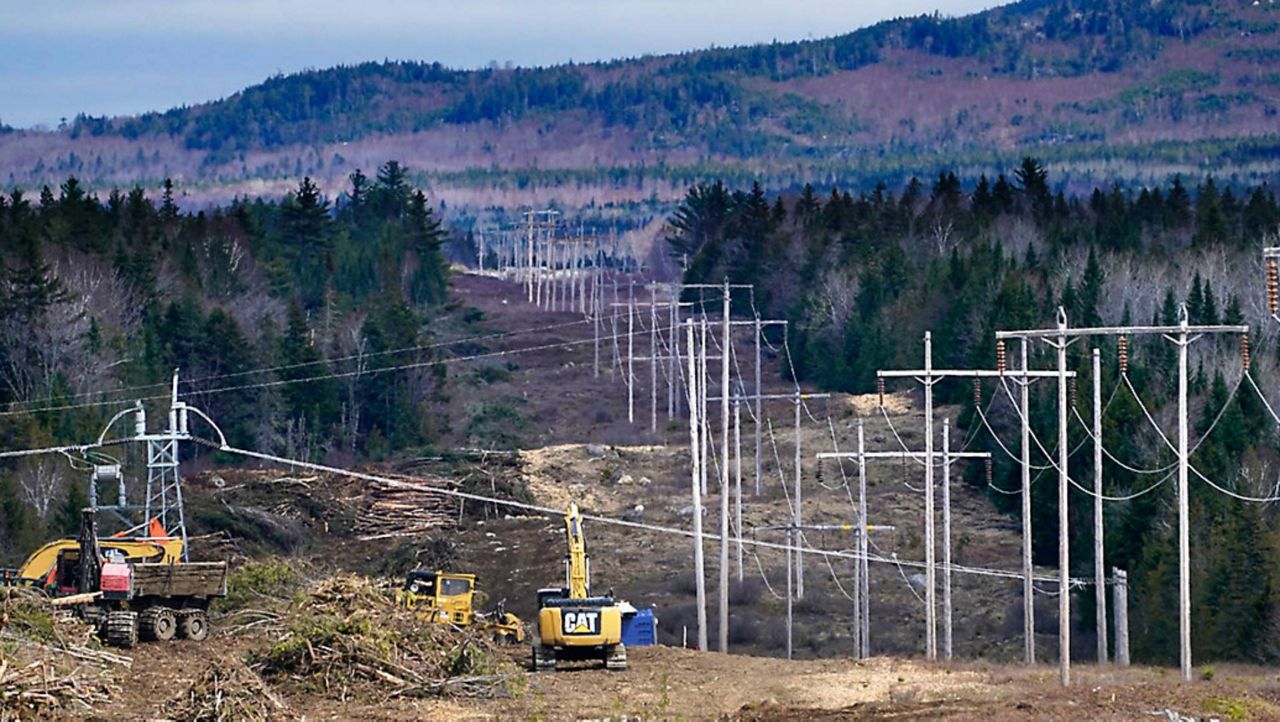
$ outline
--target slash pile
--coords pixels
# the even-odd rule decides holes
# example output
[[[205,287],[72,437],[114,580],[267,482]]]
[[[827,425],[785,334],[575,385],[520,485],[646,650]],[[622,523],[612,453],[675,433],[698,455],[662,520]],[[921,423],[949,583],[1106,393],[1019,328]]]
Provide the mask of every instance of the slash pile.
[[[164,710],[165,716],[179,720],[198,720],[202,722],[226,722],[249,720],[256,722],[284,718],[288,713],[288,707],[262,680],[259,676],[238,659],[212,661],[199,676],[180,694],[169,701]]]
[[[108,701],[117,690],[111,680],[112,668],[131,666],[131,658],[103,650],[94,636],[92,627],[64,612],[56,612],[42,595],[34,590],[19,588],[2,588],[0,595],[0,719],[36,719],[56,715],[83,715],[96,705]]]
[[[341,698],[363,693],[384,697],[407,696],[496,696],[509,694],[513,681],[522,677],[508,656],[478,631],[425,622],[413,612],[397,605],[388,593],[361,577],[344,573],[319,582],[287,604],[272,611],[273,618],[254,626],[253,636],[271,641],[251,649],[247,662],[267,681],[287,689],[292,686]]]
[[[457,502],[442,494],[380,482],[369,482],[360,500],[361,512],[357,517],[353,528],[361,541],[418,536],[435,532],[454,523],[457,507]],[[418,485],[454,490],[458,484],[444,480],[406,477],[405,481]]]

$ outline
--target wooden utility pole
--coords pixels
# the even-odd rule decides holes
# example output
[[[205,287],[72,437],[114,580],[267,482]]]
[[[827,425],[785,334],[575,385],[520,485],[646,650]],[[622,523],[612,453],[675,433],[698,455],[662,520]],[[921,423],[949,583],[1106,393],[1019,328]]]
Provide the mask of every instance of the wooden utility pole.
[[[702,512],[701,487],[703,482],[702,457],[699,446],[700,437],[699,408],[699,384],[691,382],[696,372],[697,349],[695,343],[693,320],[689,319],[686,323],[686,330],[690,380],[689,389],[691,464],[692,483],[691,487],[694,536],[694,561],[699,650],[706,651],[707,645],[706,603],[702,535]]]
[[[1072,341],[1084,337],[1118,335],[1159,335],[1177,345],[1179,373],[1178,394],[1178,505],[1180,670],[1183,681],[1190,681],[1192,676],[1188,496],[1188,456],[1187,351],[1190,344],[1204,335],[1220,333],[1248,334],[1248,325],[1189,325],[1185,304],[1180,308],[1178,326],[1149,326],[1068,328],[1064,310],[1059,307],[1057,328],[996,332],[997,339],[1019,338],[1024,339],[1038,338],[1057,350],[1059,373],[1059,439],[1058,466],[1060,481],[1059,497],[1060,551],[1060,581],[1062,597],[1069,597],[1066,576],[1068,561],[1066,532],[1066,456],[1066,348]],[[1069,639],[1070,600],[1060,598],[1060,641],[1064,653],[1060,654],[1062,684],[1070,683]]]
[[[1032,528],[1030,440],[1029,391],[1031,378],[1025,377],[1018,381],[1020,387],[1021,473],[1021,503],[1023,587],[1025,662],[1030,665],[1036,664],[1035,645],[1034,598],[1032,540]],[[1029,370],[1028,359],[1028,339],[1022,338],[1021,343],[1021,368],[1025,375]]]
[[[797,387],[794,397],[794,429],[795,439],[794,462],[794,514],[793,523],[797,528],[797,543],[795,552],[796,560],[796,599],[804,599],[804,575],[802,549],[803,532],[799,529],[803,521],[802,512],[802,474],[801,455],[802,451],[801,424],[801,393]]]
[[[762,356],[761,352],[762,324],[760,317],[756,315],[754,321],[754,383],[755,387],[754,410],[754,444],[755,448],[754,465],[755,495],[759,496],[762,492],[762,435],[763,419],[761,402],[762,386],[761,377],[762,379],[761,366]]]
[[[786,593],[786,647],[787,659],[791,660],[793,656],[793,585],[794,581],[792,545],[794,529],[789,525],[786,529],[786,570],[787,574]]]
[[[533,267],[534,261],[534,229],[535,211],[530,210],[526,215],[528,220],[527,227],[527,262],[524,274],[527,293],[527,301],[532,304],[534,300]]]
[[[720,403],[721,429],[720,481],[721,537],[719,578],[720,590],[719,648],[722,653],[728,652],[729,543],[730,485],[730,394],[731,318],[730,284],[726,278],[723,288]]]
[[[943,654],[945,660],[950,661],[953,655],[953,640],[952,573],[951,516],[950,493],[950,433],[949,418],[943,418],[942,441],[943,480],[942,485],[943,507],[943,631]]]
[[[599,283],[599,279],[597,274],[593,274],[591,301],[592,307],[592,319],[594,332],[593,351],[593,377],[598,379],[600,374],[600,325],[601,305],[598,297],[597,290]],[[677,343],[674,332],[672,336],[673,343]]]
[[[741,389],[733,398],[734,450],[734,474],[735,478],[734,491],[737,550],[737,579],[740,586],[744,581],[744,547],[742,538],[743,526],[742,514],[743,510],[742,497],[741,423],[740,407],[741,403]]]
[[[1114,582],[1113,591],[1113,609],[1115,617],[1115,663],[1120,666],[1130,666],[1129,653],[1127,576],[1127,571],[1117,568],[1112,568],[1112,574]]]
[[[1191,645],[1189,537],[1188,480],[1188,387],[1187,373],[1188,348],[1191,342],[1188,337],[1188,322],[1185,306],[1182,308],[1181,329],[1172,340],[1177,345],[1179,374],[1178,387],[1178,503],[1180,662],[1183,681],[1192,681],[1192,654]]]
[[[679,345],[676,341],[676,331],[679,321],[679,298],[678,294],[670,301],[669,336],[671,340],[669,352],[668,371],[667,416],[669,421],[677,414],[676,404],[676,395],[675,390],[679,380]]]
[[[816,455],[816,459],[845,459],[854,458],[858,460],[860,480],[860,497],[865,505],[865,468],[868,460],[887,459],[898,460],[919,458],[921,453],[907,450],[871,452],[865,450],[865,442],[860,434],[859,450],[853,453],[843,452],[821,452]],[[951,452],[945,450],[925,452],[926,458],[930,455],[939,459],[947,466],[962,459],[990,459],[990,452]],[[933,625],[936,639],[936,615],[926,614],[926,626]],[[935,566],[936,562],[928,561],[933,558],[926,553],[926,572],[930,566]],[[882,529],[891,529],[894,527],[875,527],[867,525],[866,532]],[[866,560],[866,553],[861,553],[862,559]],[[951,616],[948,609],[944,617]],[[861,547],[860,552],[864,551],[866,547]],[[943,501],[949,500],[949,494]],[[946,553],[949,560],[949,549]]]
[[[1070,602],[1069,579],[1069,493],[1068,466],[1069,448],[1067,419],[1068,389],[1066,359],[1068,342],[1066,334],[1067,324],[1065,312],[1059,307],[1058,322],[1059,333],[1056,342],[1048,342],[1056,349],[1058,358],[1058,409],[1059,413],[1058,464],[1059,477],[1058,498],[1059,538],[1059,635],[1060,679],[1063,686],[1070,685]]]
[[[652,282],[651,287],[651,301],[649,305],[650,315],[650,360],[651,422],[651,433],[656,433],[657,429],[657,377],[659,353],[658,342],[658,321],[656,301],[656,282]]]
[[[924,337],[924,362],[925,438],[925,524],[926,602],[926,655],[929,660],[937,660],[936,617],[936,571],[935,548],[935,513],[933,459],[933,404],[932,351],[931,332],[926,331]]]
[[[857,546],[859,557],[857,563],[860,568],[858,596],[861,611],[858,617],[860,621],[859,646],[859,657],[865,659],[870,657],[869,630],[870,630],[868,537],[870,531],[866,497],[866,456],[864,422],[860,417],[857,428],[858,490],[858,511],[860,528],[857,538]]]
[[[1094,508],[1093,513],[1095,588],[1097,660],[1100,664],[1108,661],[1108,642],[1104,534],[1102,460],[1103,462],[1100,351],[1095,347],[1092,352],[1093,397],[1093,432]]]
[[[627,309],[627,352],[626,375],[626,385],[628,396],[628,422],[634,425],[634,382],[635,378],[633,369],[634,345],[634,318],[635,314],[634,295],[634,280],[629,285],[629,293]]]
[[[708,495],[708,475],[709,433],[710,429],[707,412],[708,394],[707,386],[708,382],[707,367],[707,340],[708,326],[705,313],[699,323],[700,331],[700,351],[697,382],[699,389],[699,402],[700,406],[699,419],[699,433],[701,434],[702,474],[701,486],[703,495]]]

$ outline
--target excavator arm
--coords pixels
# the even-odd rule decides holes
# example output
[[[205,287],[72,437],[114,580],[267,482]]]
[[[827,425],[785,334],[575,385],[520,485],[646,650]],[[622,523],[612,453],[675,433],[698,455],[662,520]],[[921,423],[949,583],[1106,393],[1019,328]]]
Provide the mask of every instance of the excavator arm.
[[[582,518],[576,502],[570,502],[565,518],[566,531],[568,550],[565,561],[566,567],[566,580],[569,599],[586,599],[590,596],[589,587],[589,566],[582,524]]]

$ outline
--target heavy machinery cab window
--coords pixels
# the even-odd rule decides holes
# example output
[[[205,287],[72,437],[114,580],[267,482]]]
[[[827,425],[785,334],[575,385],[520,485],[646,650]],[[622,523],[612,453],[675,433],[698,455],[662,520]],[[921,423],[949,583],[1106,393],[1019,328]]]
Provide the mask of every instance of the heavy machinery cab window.
[[[440,581],[440,594],[443,596],[454,596],[466,594],[470,591],[471,587],[470,581],[465,579],[449,578],[445,578]]]
[[[420,595],[434,596],[435,586],[435,575],[418,572],[413,572],[407,578],[404,588],[409,592]]]

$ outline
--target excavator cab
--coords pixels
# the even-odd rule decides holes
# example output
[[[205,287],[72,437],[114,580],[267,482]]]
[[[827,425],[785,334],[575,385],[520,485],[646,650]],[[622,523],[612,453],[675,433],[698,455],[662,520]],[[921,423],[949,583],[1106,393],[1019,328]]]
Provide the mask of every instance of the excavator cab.
[[[92,590],[82,589],[75,579],[80,565],[82,541],[78,539],[65,538],[48,542],[32,553],[17,570],[6,570],[6,574],[0,576],[0,581],[7,584],[22,584],[36,586],[58,595]],[[169,535],[156,519],[148,523],[146,536],[138,537],[111,536],[95,541],[101,554],[117,553],[126,561],[173,564],[182,561],[183,539]]]

